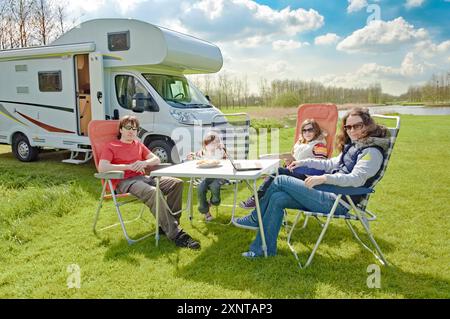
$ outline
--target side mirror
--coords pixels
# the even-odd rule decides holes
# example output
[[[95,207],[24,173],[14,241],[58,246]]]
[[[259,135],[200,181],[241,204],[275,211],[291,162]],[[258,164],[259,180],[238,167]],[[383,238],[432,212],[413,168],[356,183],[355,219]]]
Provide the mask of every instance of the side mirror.
[[[209,95],[205,95],[205,97],[211,104],[211,100]]]
[[[132,108],[133,112],[141,113],[144,112],[145,102],[146,99],[143,93],[135,93],[132,98]]]

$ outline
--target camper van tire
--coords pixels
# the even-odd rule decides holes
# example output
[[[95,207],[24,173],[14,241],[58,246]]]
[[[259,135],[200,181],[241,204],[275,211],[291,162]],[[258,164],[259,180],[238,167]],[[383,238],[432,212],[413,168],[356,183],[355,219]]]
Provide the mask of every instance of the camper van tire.
[[[23,162],[29,162],[36,161],[38,158],[38,148],[36,147],[32,147],[29,142],[28,138],[25,135],[21,134],[16,134],[14,137],[12,145],[12,149],[14,154],[17,159]]]
[[[151,151],[153,153],[159,157],[161,161],[161,163],[172,163],[172,157],[171,155],[172,149],[174,145],[169,141],[159,139],[157,140],[153,140],[148,143],[147,146]]]

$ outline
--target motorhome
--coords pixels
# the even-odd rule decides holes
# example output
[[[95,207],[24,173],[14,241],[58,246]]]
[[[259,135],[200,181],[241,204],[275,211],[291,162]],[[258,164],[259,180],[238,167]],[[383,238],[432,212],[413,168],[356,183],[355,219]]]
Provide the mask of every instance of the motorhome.
[[[220,49],[213,44],[188,35],[133,19],[98,19],[84,22],[66,33],[48,46],[15,49],[0,51],[0,144],[11,144],[14,155],[21,161],[36,161],[40,149],[49,148],[71,150],[71,156],[63,162],[79,164],[86,162],[92,157],[87,128],[91,120],[117,119],[128,114],[137,116],[141,124],[139,138],[164,162],[177,162],[181,159],[172,133],[182,127],[193,140],[195,123],[208,126],[214,117],[221,113],[184,75],[214,73],[221,69],[223,61]]]

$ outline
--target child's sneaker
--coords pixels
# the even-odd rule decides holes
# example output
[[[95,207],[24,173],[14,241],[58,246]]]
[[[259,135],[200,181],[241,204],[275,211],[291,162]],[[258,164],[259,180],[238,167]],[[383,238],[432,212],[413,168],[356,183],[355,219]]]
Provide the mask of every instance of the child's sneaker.
[[[256,204],[254,196],[250,196],[246,201],[243,201],[239,204],[241,208],[246,209],[254,209],[256,206]]]
[[[208,212],[205,214],[205,221],[208,222],[212,221],[214,218],[211,214],[212,213]]]

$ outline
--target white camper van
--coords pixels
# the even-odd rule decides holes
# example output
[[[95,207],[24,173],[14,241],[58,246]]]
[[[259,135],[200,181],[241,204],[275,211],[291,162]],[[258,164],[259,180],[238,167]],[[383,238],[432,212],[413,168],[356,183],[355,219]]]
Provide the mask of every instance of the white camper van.
[[[96,119],[117,119],[126,114],[136,115],[141,122],[140,138],[164,162],[179,162],[178,151],[171,151],[175,143],[172,132],[181,127],[194,138],[194,122],[208,126],[215,115],[221,114],[184,75],[188,74],[211,73],[220,71],[223,63],[221,52],[217,46],[205,41],[137,20],[127,19],[97,19],[82,23],[63,35],[49,46],[0,51],[0,144],[11,144],[14,155],[21,161],[32,161],[36,159],[40,148],[71,149],[71,158],[63,162],[84,163],[91,158],[90,144],[87,129],[89,121]]]

